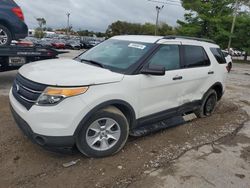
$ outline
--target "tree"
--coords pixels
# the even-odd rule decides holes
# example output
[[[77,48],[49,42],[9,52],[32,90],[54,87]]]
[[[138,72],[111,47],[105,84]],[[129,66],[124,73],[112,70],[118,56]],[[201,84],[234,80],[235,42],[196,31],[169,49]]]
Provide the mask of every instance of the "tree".
[[[136,34],[140,33],[141,27],[141,25],[140,24],[124,22],[122,21],[119,21],[112,23],[108,28],[106,32],[108,34],[106,35],[112,36],[117,35],[132,34]]]
[[[54,30],[50,27],[45,28],[46,31],[48,31],[52,32]]]
[[[165,23],[160,23],[158,27],[158,31],[159,35],[164,36],[171,35],[175,35],[176,34],[176,30],[172,27]]]
[[[86,30],[80,30],[76,32],[79,34],[77,35],[82,36],[90,36],[90,31]]]
[[[34,37],[39,38],[43,38],[46,34],[43,32],[44,31],[37,28],[35,30]]]
[[[45,18],[36,18],[37,22],[38,22],[39,28],[44,28],[42,27],[46,25],[46,21]]]
[[[142,25],[142,33],[140,34],[145,35],[154,35],[155,33],[155,25],[150,23],[146,23]]]
[[[178,34],[205,38],[209,38],[214,40],[224,48],[226,48],[228,43],[229,38],[232,34],[230,33],[235,5],[236,0],[182,0],[182,4],[184,8],[188,11],[185,15],[183,21],[178,20],[177,22],[179,25],[177,29]],[[239,0],[240,6],[244,5],[249,6],[249,0]]]
[[[43,18],[36,18],[37,21],[39,26],[40,27],[36,28],[35,33],[35,37],[39,38],[43,38],[45,34],[44,31],[44,27],[46,24],[46,20]]]
[[[219,30],[218,26],[220,26],[220,23],[222,19],[224,19],[233,13],[233,11],[232,4],[233,0],[206,0],[208,1],[202,0],[204,1],[198,0],[183,0],[182,3],[183,7],[189,12],[185,14],[185,20],[184,22],[179,20],[176,22],[181,26],[178,31],[182,34],[185,34],[193,36],[208,38],[214,38],[215,33]],[[224,33],[225,35],[230,34],[225,31]]]
[[[244,13],[240,13],[237,18],[237,21],[235,27],[235,31],[232,37],[232,44],[234,48],[240,49],[245,51],[246,52],[245,56],[245,60],[247,60],[247,54],[250,54],[250,14]]]
[[[155,29],[155,25],[151,23],[140,24],[138,23],[130,23],[128,22],[118,21],[113,23],[108,27],[108,28],[106,32],[107,36],[110,37],[116,35],[154,35]],[[161,35],[165,35],[174,34],[175,32],[174,28],[173,28],[165,23],[160,23],[159,27],[158,28],[158,34]]]
[[[241,5],[246,5],[244,6],[250,7],[250,1],[248,0],[240,0]]]

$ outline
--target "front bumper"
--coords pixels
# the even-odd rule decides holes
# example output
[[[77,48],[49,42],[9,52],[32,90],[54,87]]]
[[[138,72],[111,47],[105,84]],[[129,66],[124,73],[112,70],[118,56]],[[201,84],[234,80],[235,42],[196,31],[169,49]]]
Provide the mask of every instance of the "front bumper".
[[[54,151],[61,151],[70,150],[74,147],[75,143],[75,141],[74,136],[47,136],[41,135],[34,133],[26,121],[21,118],[15,111],[11,105],[10,104],[10,108],[15,121],[24,134],[34,143],[39,145],[46,149]]]
[[[50,137],[73,136],[75,133],[75,131],[82,119],[88,111],[87,106],[82,101],[79,96],[69,98],[64,100],[60,103],[54,106],[41,106],[33,105],[29,110],[24,107],[14,96],[11,90],[9,94],[10,103],[15,112],[28,124],[33,132],[40,135],[45,135]]]

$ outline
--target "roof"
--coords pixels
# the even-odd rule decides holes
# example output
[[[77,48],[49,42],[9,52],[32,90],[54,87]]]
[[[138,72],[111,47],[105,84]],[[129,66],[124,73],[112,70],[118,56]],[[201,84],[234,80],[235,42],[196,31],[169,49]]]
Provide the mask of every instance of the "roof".
[[[162,36],[157,36],[141,35],[122,35],[120,36],[116,36],[112,37],[112,39],[123,40],[135,42],[141,42],[150,43],[154,43],[163,38]]]
[[[175,41],[180,42],[187,44],[206,45],[217,47],[218,47],[212,40],[197,38],[188,37],[182,36],[165,36],[167,37],[159,36],[140,35],[123,35],[119,36],[116,36],[112,37],[112,39],[123,40],[135,42],[155,43],[159,43],[161,44],[167,42]]]

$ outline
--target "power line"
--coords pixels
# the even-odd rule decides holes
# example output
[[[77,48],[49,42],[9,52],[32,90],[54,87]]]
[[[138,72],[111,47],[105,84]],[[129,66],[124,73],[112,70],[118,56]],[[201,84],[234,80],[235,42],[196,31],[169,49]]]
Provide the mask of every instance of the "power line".
[[[180,3],[182,2],[178,0],[162,0],[165,2],[166,1],[167,2]]]
[[[182,2],[171,0],[164,1],[154,0],[149,0],[147,1],[154,2],[164,4],[178,6],[182,6],[181,3]],[[179,3],[181,4],[176,4]]]

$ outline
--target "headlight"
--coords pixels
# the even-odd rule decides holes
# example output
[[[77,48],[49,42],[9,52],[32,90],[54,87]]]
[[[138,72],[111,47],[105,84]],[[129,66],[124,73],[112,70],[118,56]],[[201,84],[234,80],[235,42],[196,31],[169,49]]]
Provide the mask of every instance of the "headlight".
[[[72,88],[54,87],[47,87],[43,93],[41,94],[36,103],[38,105],[55,105],[59,103],[66,98],[71,97],[85,93],[88,89],[88,87],[76,87]]]

